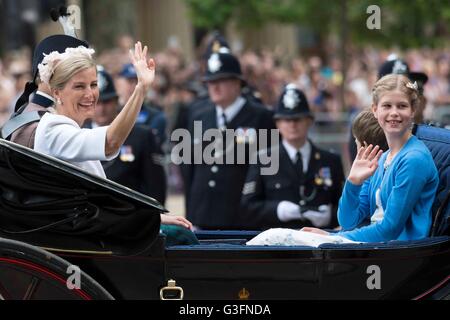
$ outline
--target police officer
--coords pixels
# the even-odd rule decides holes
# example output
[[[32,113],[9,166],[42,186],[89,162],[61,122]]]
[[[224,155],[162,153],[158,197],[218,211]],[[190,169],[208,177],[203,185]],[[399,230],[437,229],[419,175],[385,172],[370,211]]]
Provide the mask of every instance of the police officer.
[[[262,230],[275,227],[292,228],[299,228],[305,226],[312,226],[324,228],[329,228],[337,226],[336,211],[344,180],[344,174],[341,160],[338,155],[317,148],[307,137],[308,131],[312,124],[314,119],[305,96],[294,84],[289,84],[284,89],[279,101],[274,117],[282,138],[281,143],[261,152],[271,155],[278,152],[279,158],[279,170],[273,175],[261,175],[262,166],[258,163],[250,166],[245,185],[242,192],[241,205],[250,229]]]
[[[192,82],[190,85],[195,85],[195,93],[196,97],[194,101],[188,105],[184,107],[180,115],[178,115],[174,129],[183,128],[188,128],[193,118],[197,114],[203,111],[203,109],[210,104],[208,93],[206,88],[203,83]],[[231,51],[227,41],[218,31],[214,31],[208,38],[204,52],[201,57],[199,67],[201,75],[202,74],[206,73],[208,68],[208,61],[213,53],[224,52],[230,53]],[[241,91],[241,95],[247,99],[257,103],[258,104],[262,104],[261,95],[258,91],[251,87],[244,81]]]
[[[202,229],[241,229],[239,207],[241,193],[248,167],[251,146],[258,146],[256,139],[250,138],[248,133],[257,131],[259,129],[275,129],[271,112],[264,107],[241,95],[241,91],[244,83],[239,60],[226,49],[212,53],[207,62],[207,69],[203,80],[207,83],[209,98],[202,110],[193,116],[189,131],[193,140],[193,152],[199,145],[203,153],[208,142],[203,143],[201,138],[207,129],[217,129],[221,130],[232,129],[236,136],[228,143],[223,143],[224,149],[213,156],[223,160],[208,164],[204,161],[199,164],[188,165],[186,169],[185,180],[187,215],[194,225]],[[237,150],[238,145],[245,151],[243,156],[246,160],[244,164],[238,164],[236,160],[238,151],[234,153],[233,161],[226,163],[225,159],[229,152]],[[195,121],[201,125],[201,137],[196,137],[194,133]]]
[[[158,145],[162,146],[166,139],[166,134],[167,120],[165,115],[161,108],[159,107],[144,103],[138,116],[136,123],[148,126],[155,133]],[[119,75],[124,81],[123,84],[123,90],[120,94],[119,98],[123,104],[128,100],[132,93],[137,83],[137,75],[134,67],[132,63],[124,65]]]
[[[32,71],[33,77],[32,81],[26,84],[24,92],[16,103],[15,112],[11,118],[2,128],[1,137],[30,148],[34,148],[34,139],[35,133],[39,120],[49,107],[54,106],[54,100],[51,95],[51,91],[48,85],[40,81],[38,66],[42,61],[44,56],[54,51],[62,53],[68,48],[82,46],[88,47],[87,43],[74,37],[66,35],[52,35],[41,41],[36,47],[34,51],[32,65]],[[30,102],[28,101],[30,94],[36,90],[37,89]]]
[[[164,156],[160,148],[156,142],[154,135],[148,127],[137,124],[133,128],[121,148],[119,154],[115,159],[102,163],[107,178],[135,190],[152,197],[164,204],[166,196],[166,189],[167,183],[163,163]],[[98,84],[100,95],[95,111],[94,122],[87,124],[87,127],[107,126],[112,122],[119,112],[118,96],[111,76],[100,65],[98,68]]]
[[[203,112],[205,108],[209,107],[211,103],[209,99],[208,91],[205,83],[196,80],[190,83],[191,87],[195,86],[195,99],[183,108],[177,118],[174,129],[188,129],[193,120],[197,114]],[[213,31],[207,38],[206,36],[205,49],[200,60],[198,73],[202,76],[206,73],[208,66],[208,60],[211,55],[220,51],[221,50],[230,51],[228,43],[224,37],[217,31]]]

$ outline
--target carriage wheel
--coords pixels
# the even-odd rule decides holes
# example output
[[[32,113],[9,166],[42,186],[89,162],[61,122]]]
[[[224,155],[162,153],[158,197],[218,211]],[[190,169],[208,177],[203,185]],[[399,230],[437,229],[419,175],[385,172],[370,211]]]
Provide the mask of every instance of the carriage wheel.
[[[94,280],[82,271],[78,272],[76,268],[67,261],[49,252],[27,244],[22,242],[0,238],[0,300],[95,300],[108,300],[114,298]]]

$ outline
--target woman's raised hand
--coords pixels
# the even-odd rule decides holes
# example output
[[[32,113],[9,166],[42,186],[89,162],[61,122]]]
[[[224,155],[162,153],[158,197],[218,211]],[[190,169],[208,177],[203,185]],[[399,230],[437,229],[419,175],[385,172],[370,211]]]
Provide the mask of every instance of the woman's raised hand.
[[[141,42],[138,41],[135,45],[134,53],[131,49],[130,52],[130,57],[136,71],[138,79],[138,84],[142,85],[147,91],[154,80],[155,76],[155,63],[153,59],[147,60],[147,55],[148,49],[146,45],[143,49]]]
[[[351,182],[356,185],[360,185],[367,179],[374,174],[378,166],[378,161],[381,156],[383,152],[378,146],[369,145],[369,146],[360,148],[354,161],[349,174],[348,179]]]

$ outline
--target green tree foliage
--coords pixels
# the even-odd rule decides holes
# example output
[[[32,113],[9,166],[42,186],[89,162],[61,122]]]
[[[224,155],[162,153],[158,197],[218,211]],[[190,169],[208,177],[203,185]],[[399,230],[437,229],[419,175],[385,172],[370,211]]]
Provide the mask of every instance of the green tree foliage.
[[[223,29],[232,18],[241,29],[259,27],[270,21],[294,24],[310,28],[321,36],[340,33],[343,27],[347,28],[349,38],[355,43],[365,44],[369,43],[382,46],[396,45],[400,47],[439,46],[447,44],[450,33],[450,2],[446,0],[322,0],[194,0],[185,0],[189,5],[194,24],[199,27],[211,29]],[[381,30],[370,30],[365,26],[369,15],[366,11],[369,5],[378,5],[381,10]],[[342,18],[343,1],[345,1],[346,19]]]
[[[450,35],[450,2],[443,0],[416,0],[412,1],[402,0],[379,0],[375,2],[381,9],[381,30],[370,30],[364,27],[368,14],[361,15],[360,12],[364,12],[368,5],[373,4],[371,0],[363,0],[361,1],[350,1],[349,28],[351,31],[351,37],[355,42],[364,43],[368,42],[386,46],[393,45],[397,45],[401,47],[442,46],[449,43],[448,38]]]
[[[220,29],[224,28],[227,23],[232,17],[234,12],[240,6],[241,0],[229,0],[225,1],[221,0],[209,0],[205,1],[197,0],[185,0],[189,6],[191,14],[194,19],[194,23],[197,27],[201,28],[216,29]]]

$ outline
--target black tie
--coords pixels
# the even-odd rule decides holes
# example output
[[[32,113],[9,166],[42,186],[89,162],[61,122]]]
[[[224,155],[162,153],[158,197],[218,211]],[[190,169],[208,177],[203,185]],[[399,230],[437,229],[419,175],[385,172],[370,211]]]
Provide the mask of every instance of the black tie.
[[[303,165],[302,156],[299,150],[296,154],[296,159],[294,164],[295,168],[295,169],[297,173],[300,177],[303,175]]]
[[[227,128],[228,125],[226,116],[224,112],[222,112],[222,117],[223,123],[222,128],[223,130]]]

